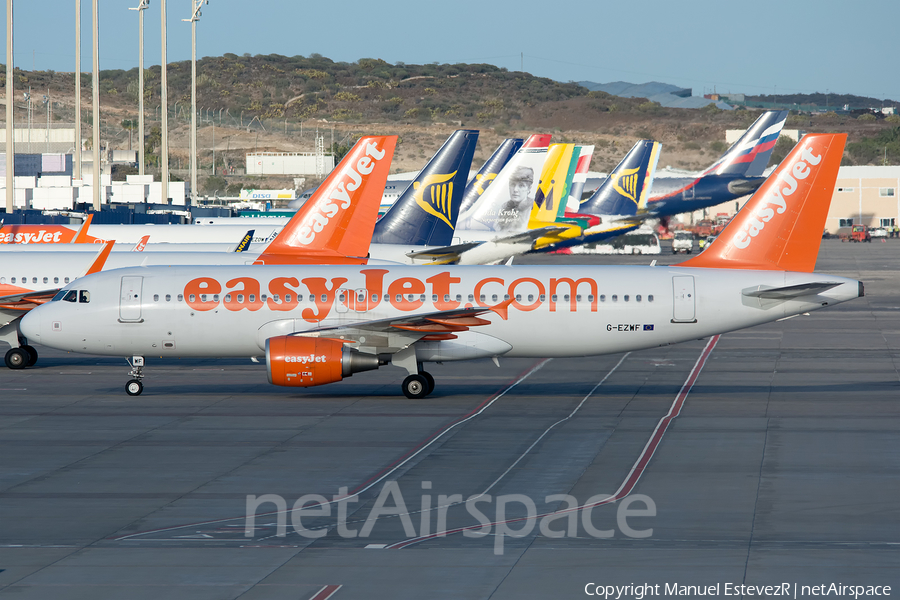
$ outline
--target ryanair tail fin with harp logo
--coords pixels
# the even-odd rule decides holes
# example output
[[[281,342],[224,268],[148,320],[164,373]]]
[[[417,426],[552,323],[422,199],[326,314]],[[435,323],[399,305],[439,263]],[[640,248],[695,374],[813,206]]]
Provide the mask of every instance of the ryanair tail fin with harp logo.
[[[454,132],[376,225],[373,239],[373,243],[443,246],[451,244],[462,198],[466,185],[478,137],[478,130],[459,130]]]
[[[639,209],[644,208],[649,195],[661,147],[661,143],[650,140],[640,140],[616,167],[605,181],[590,198],[581,204],[578,212],[582,214],[605,215],[635,215]]]

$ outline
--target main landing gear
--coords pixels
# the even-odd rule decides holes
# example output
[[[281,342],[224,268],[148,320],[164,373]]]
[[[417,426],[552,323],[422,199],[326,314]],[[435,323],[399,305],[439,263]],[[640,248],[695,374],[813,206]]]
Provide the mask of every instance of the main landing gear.
[[[417,359],[414,344],[391,356],[391,363],[396,366],[406,369],[408,375],[402,382],[401,389],[406,397],[412,399],[420,399],[424,398],[433,392],[435,388],[435,382],[433,377],[427,372],[423,370],[423,365]]]
[[[141,394],[143,390],[142,380],[144,376],[143,374],[144,360],[143,356],[134,356],[129,363],[131,365],[132,369],[129,374],[133,378],[127,382],[125,387],[126,393],[130,396],[137,396]]]
[[[419,373],[410,375],[405,378],[402,384],[402,389],[407,398],[414,399],[422,399],[434,391],[435,385],[434,378],[428,372],[420,370]]]
[[[36,350],[31,346],[26,344],[16,348],[12,348],[5,354],[5,362],[7,367],[11,369],[23,369],[32,366],[37,362],[38,354]]]

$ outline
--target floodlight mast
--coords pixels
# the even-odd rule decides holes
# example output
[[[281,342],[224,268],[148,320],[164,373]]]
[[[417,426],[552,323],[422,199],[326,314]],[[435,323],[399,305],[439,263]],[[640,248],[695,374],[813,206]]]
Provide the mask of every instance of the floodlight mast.
[[[196,93],[196,24],[201,15],[201,7],[204,1],[208,4],[208,0],[192,0],[192,14],[190,19],[183,19],[183,21],[191,23],[192,49],[192,74],[191,97],[192,108],[191,127],[190,152],[191,184],[191,195],[192,203],[196,200],[198,187],[197,180],[197,116]]]
[[[81,18],[81,0],[75,0],[75,11],[76,15],[75,22],[75,99],[75,151],[74,178],[82,181],[82,124],[81,101]]]
[[[100,184],[101,161],[100,156],[100,132],[99,87],[99,36],[98,13],[98,0],[93,0],[92,25],[93,36],[92,43],[93,50],[92,73],[92,104],[93,112],[92,125],[93,163],[92,167],[93,191],[93,210],[98,213],[101,209]]]
[[[161,105],[162,109],[161,120],[160,168],[161,194],[161,204],[168,204],[168,182],[169,178],[168,169],[168,105],[167,82],[167,59],[166,52],[167,48],[166,25],[166,0],[161,0]]]
[[[14,139],[13,106],[14,73],[13,58],[13,0],[7,0],[7,41],[6,74],[5,84],[6,88],[6,196],[6,213],[11,214],[14,209],[14,199],[15,195],[14,180],[15,147]]]
[[[144,10],[149,8],[150,0],[141,0],[140,6],[128,9],[138,11],[139,17],[139,117],[138,122],[139,136],[139,175],[143,176],[145,167],[144,144]]]

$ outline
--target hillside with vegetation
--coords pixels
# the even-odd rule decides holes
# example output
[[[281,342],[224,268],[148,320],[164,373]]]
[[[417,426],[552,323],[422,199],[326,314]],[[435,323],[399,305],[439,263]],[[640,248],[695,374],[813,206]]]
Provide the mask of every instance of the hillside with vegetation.
[[[198,60],[197,105],[201,112],[199,151],[201,169],[221,174],[222,167],[240,166],[247,151],[312,151],[314,130],[327,131],[326,145],[347,149],[358,136],[369,133],[395,133],[401,136],[392,171],[417,170],[455,128],[464,127],[482,131],[476,161],[484,160],[503,138],[539,132],[553,133],[555,139],[596,145],[592,169],[606,171],[615,165],[638,138],[654,138],[664,143],[660,168],[701,169],[725,150],[725,130],[745,128],[759,115],[757,110],[722,111],[710,105],[701,109],[669,109],[642,98],[622,98],[583,87],[484,64],[392,64],[374,57],[338,63],[320,55],[299,56],[227,54]],[[851,137],[845,164],[900,164],[900,116],[792,114],[785,127],[811,132],[846,132]],[[101,70],[101,137],[113,148],[135,147],[138,94],[138,70]],[[170,63],[167,73],[169,90],[170,159],[176,172],[186,169],[190,110],[190,61]],[[17,89],[52,96],[54,123],[74,121],[73,73],[15,70]],[[159,156],[160,66],[145,69],[146,150],[151,166]],[[90,125],[90,73],[81,76],[84,122]],[[292,185],[290,178],[272,182],[228,181],[232,189],[237,185]],[[22,121],[26,110],[17,103],[17,121]],[[776,152],[781,155],[790,149],[784,142]]]

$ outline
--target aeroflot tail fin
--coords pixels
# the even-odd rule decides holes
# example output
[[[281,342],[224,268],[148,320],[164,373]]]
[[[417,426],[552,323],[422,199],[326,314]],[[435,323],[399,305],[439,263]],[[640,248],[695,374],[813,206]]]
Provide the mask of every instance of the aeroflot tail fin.
[[[651,189],[662,143],[651,140],[639,140],[590,198],[580,205],[578,212],[582,214],[631,216],[636,214],[638,210],[646,207],[646,201]]]
[[[701,255],[680,264],[689,267],[774,270],[809,272],[814,270],[827,215],[829,209],[847,134],[809,134],[802,139],[756,192],[716,239]]]
[[[765,111],[728,150],[710,167],[702,175],[731,175],[749,177],[760,177],[767,166],[788,114],[786,110]]]
[[[459,130],[453,133],[382,218],[375,224],[373,242],[380,243],[445,246],[451,243],[459,214],[459,208],[468,179],[478,135],[477,130]]]
[[[94,214],[88,214],[85,219],[81,226],[77,231],[75,236],[70,243],[88,243],[88,229],[92,221]]]
[[[360,139],[302,207],[295,214],[281,232],[268,246],[256,262],[268,264],[287,264],[308,261],[312,258],[328,264],[333,259],[340,262],[347,257],[365,257],[368,253],[377,214],[398,136],[365,136]]]

